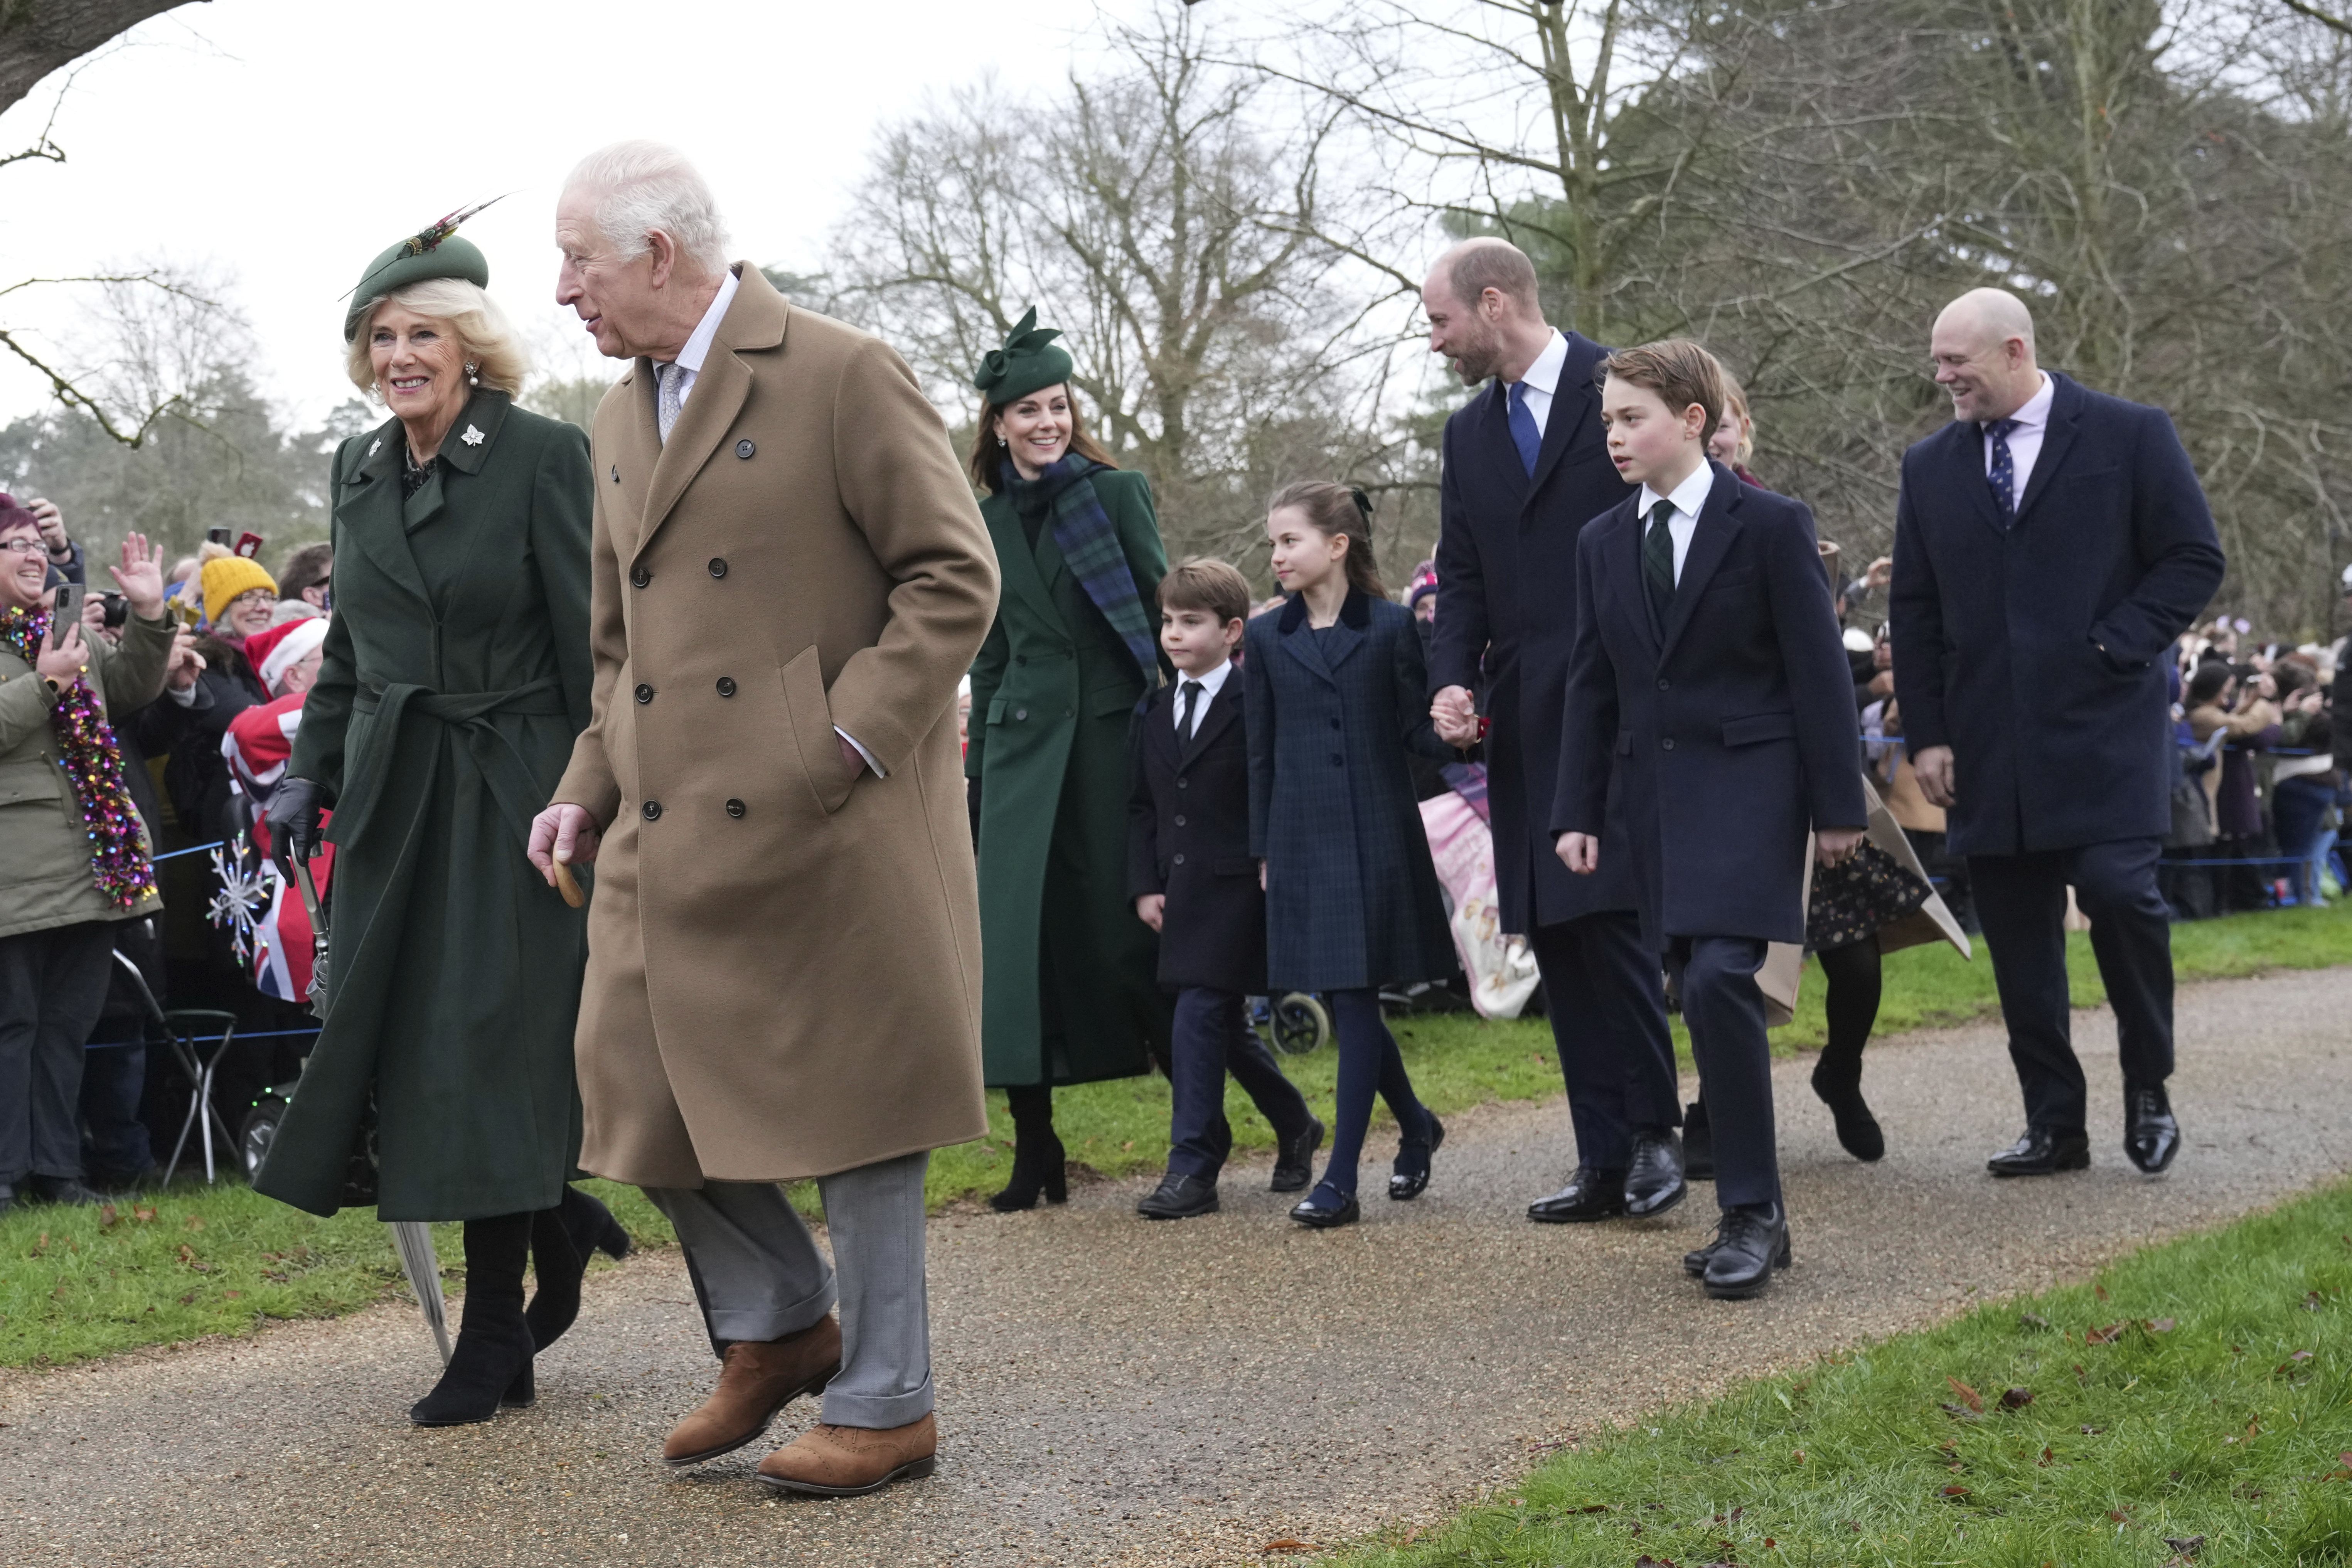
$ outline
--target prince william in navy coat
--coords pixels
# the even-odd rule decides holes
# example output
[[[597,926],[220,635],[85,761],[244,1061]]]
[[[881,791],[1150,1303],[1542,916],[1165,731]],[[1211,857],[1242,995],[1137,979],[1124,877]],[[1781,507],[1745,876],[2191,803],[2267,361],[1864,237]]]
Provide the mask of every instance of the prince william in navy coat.
[[[1541,973],[1576,1137],[1579,1165],[1564,1188],[1530,1205],[1530,1219],[1558,1223],[1663,1213],[1684,1196],[1678,1088],[1657,957],[1641,938],[1622,812],[1611,810],[1606,837],[1616,849],[1595,878],[1572,878],[1551,853],[1549,817],[1556,787],[1562,690],[1578,625],[1573,612],[1576,551],[1581,530],[1629,493],[1608,457],[1593,377],[1605,350],[1544,322],[1531,262],[1502,239],[1476,238],[1441,257],[1423,289],[1434,351],[1447,355],[1466,382],[1493,384],[1448,419],[1444,437],[1436,616],[1429,658],[1433,716],[1442,737],[1465,748],[1480,739],[1471,693],[1482,690],[1488,729],[1484,738],[1498,898],[1505,930],[1527,936]]]
[[[2126,1100],[2126,1152],[2142,1171],[2164,1170],[2180,1142],[2164,1084],[2173,1067],[2171,964],[2167,909],[2157,889],[2157,867],[2176,775],[2165,659],[2221,584],[2225,563],[2197,476],[2165,412],[2095,393],[2037,367],[2032,315],[2013,294],[1979,289],[1948,306],[1933,330],[1937,378],[1953,397],[1956,421],[1910,448],[1904,458],[1889,608],[1896,692],[1920,788],[1947,811],[1949,850],[1966,856],[2026,1105],[2026,1135],[1989,1163],[1995,1175],[2032,1175],[2087,1166],[2086,1080],[2071,1045],[2063,923],[2067,885],[2074,887],[2116,1021]]]

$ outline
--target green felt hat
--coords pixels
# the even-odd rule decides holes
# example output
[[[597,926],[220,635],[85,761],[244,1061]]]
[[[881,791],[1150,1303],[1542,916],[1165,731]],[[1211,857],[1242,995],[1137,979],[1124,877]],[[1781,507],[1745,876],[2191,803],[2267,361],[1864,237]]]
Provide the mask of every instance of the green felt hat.
[[[383,251],[371,262],[351,294],[343,329],[347,343],[353,339],[370,305],[398,289],[432,279],[459,279],[487,289],[488,275],[487,259],[476,245],[455,235],[459,224],[490,204],[485,203],[457,211]]]
[[[1011,331],[1002,347],[986,353],[972,381],[990,405],[1001,407],[1049,385],[1068,382],[1074,367],[1070,353],[1051,341],[1062,335],[1058,329],[1037,329],[1035,323],[1037,311],[1033,306]]]

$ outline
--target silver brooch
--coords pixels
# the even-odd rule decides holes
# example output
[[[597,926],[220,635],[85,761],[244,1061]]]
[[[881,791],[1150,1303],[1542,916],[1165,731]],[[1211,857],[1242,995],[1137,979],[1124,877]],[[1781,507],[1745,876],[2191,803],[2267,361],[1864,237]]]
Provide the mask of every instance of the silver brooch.
[[[368,457],[373,457],[380,449],[381,442],[380,437],[372,442],[367,453]]]
[[[465,444],[470,446],[478,446],[485,440],[484,434],[477,427],[469,424],[460,438]]]

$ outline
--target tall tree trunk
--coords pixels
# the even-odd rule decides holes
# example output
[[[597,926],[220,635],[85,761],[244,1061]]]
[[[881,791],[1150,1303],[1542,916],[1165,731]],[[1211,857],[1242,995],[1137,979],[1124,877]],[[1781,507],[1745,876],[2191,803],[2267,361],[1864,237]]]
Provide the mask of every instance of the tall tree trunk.
[[[0,112],[17,102],[51,72],[97,48],[146,19],[191,0],[0,0]]]

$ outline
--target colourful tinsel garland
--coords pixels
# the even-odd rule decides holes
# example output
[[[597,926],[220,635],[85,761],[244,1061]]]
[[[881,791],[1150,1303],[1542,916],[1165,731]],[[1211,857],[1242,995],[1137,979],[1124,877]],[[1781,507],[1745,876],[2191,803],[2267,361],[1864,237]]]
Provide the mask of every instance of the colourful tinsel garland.
[[[86,832],[93,846],[92,868],[97,886],[117,908],[131,909],[156,889],[153,868],[142,847],[141,820],[124,785],[119,743],[95,693],[79,679],[60,691],[50,712],[50,725],[58,743],[62,764],[79,805]],[[0,618],[0,641],[30,666],[37,663],[49,621],[48,612],[10,608]]]

